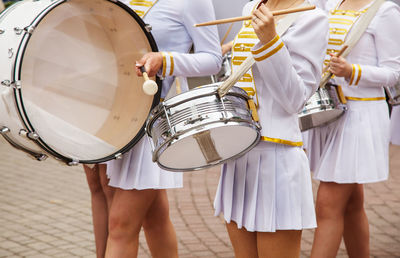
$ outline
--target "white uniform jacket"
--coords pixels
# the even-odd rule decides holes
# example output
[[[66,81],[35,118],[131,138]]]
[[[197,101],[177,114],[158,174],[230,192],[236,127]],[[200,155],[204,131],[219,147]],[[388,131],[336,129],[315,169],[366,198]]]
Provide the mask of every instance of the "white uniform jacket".
[[[400,7],[394,3],[388,1],[382,4],[375,16],[358,42],[352,49],[346,59],[352,65],[353,71],[351,78],[347,80],[343,77],[336,77],[332,79],[335,84],[341,85],[345,96],[351,100],[371,100],[384,99],[385,95],[383,86],[393,86],[400,78],[400,49],[399,44],[400,40],[400,36],[398,32],[400,28]],[[339,18],[345,20],[348,14],[350,18],[355,12],[349,10],[345,15],[341,15],[341,11],[334,11],[341,1],[327,1],[326,7],[330,12],[329,16],[331,23],[333,18],[337,22]],[[356,21],[352,28],[357,25]],[[361,9],[369,7],[370,4]],[[329,53],[329,46],[327,51]]]
[[[262,128],[262,140],[286,144],[294,146],[302,146],[302,138],[298,122],[298,112],[301,111],[305,103],[318,87],[321,76],[322,64],[327,45],[328,33],[328,20],[325,13],[319,9],[314,10],[305,12],[299,16],[297,20],[293,23],[283,35],[278,36],[266,45],[256,44],[252,51],[256,63],[253,67],[253,71],[259,103],[259,107],[258,111]],[[260,1],[254,1],[249,3],[245,6],[243,15],[249,15],[255,6]]]
[[[175,76],[181,76],[185,77],[196,76],[202,76],[216,74],[220,69],[222,62],[220,43],[216,26],[194,27],[194,24],[215,20],[215,16],[212,1],[210,0],[193,1],[189,0],[158,0],[147,14],[143,18],[144,22],[151,25],[152,29],[151,33],[155,39],[159,50],[163,55],[163,66],[159,73],[160,76],[165,77],[161,97],[164,98],[173,82]],[[184,81],[181,86],[183,91],[188,90],[187,84]],[[131,7],[130,0],[123,0],[122,2]],[[194,44],[194,54],[189,52]]]

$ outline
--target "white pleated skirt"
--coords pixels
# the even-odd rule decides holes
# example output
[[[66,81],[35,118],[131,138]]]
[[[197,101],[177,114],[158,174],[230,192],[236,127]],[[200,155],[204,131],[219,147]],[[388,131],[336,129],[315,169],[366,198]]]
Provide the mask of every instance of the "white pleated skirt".
[[[216,217],[222,213],[226,222],[235,221],[239,229],[243,227],[248,231],[271,232],[278,230],[298,230],[316,227],[316,223],[314,207],[310,172],[307,158],[302,148],[286,146],[279,144],[264,142],[260,142],[257,146],[243,156],[223,165],[220,179],[214,203]]]
[[[139,190],[148,189],[157,189],[180,188],[183,186],[183,176],[181,172],[171,172],[161,169],[157,164],[152,162],[152,156],[150,144],[148,141],[147,136],[144,136],[130,151],[124,154],[122,159],[114,160],[107,162],[107,174],[110,180],[109,183],[110,186],[127,190],[135,189]]]
[[[395,106],[392,108],[391,119],[391,143],[396,145],[400,145],[400,106]]]
[[[357,183],[362,184],[382,181],[387,180],[389,172],[389,143],[390,125],[388,107],[385,101],[348,101],[347,105],[348,109],[342,117],[326,126],[315,128],[309,131],[308,153],[310,161],[310,167],[314,174],[314,178],[320,181],[342,183]]]

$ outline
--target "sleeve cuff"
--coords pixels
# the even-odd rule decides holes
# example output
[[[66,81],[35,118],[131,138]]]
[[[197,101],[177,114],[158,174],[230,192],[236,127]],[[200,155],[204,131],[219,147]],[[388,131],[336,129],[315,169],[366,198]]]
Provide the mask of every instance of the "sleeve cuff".
[[[361,66],[358,64],[352,64],[352,72],[351,77],[349,83],[350,86],[357,86],[361,78],[362,70],[361,71]]]
[[[171,76],[173,75],[174,69],[174,60],[173,56],[171,52],[161,52],[163,58],[162,73],[162,77]]]
[[[276,36],[276,37],[266,44],[265,45],[258,48],[258,43],[255,48],[253,48],[251,52],[252,52],[253,56],[256,61],[262,61],[273,55],[281,49],[284,45],[284,44],[279,35]]]

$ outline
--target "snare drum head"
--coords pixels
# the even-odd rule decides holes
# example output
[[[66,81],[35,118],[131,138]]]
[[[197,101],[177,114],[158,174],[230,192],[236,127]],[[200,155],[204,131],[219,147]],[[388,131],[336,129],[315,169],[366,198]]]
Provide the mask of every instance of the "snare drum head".
[[[168,170],[185,171],[189,171],[201,169],[219,164],[230,159],[236,158],[243,154],[257,144],[260,138],[259,132],[249,124],[222,124],[217,124],[206,126],[209,135],[206,136],[212,141],[214,146],[210,148],[208,158],[203,152],[201,147],[205,147],[196,138],[195,134],[187,137],[186,135],[181,136],[179,141],[172,143],[168,148],[163,151],[159,157],[158,162],[160,166]],[[206,148],[210,146],[205,146]]]
[[[143,127],[149,111],[159,102],[160,91],[154,96],[148,96],[142,91],[143,79],[137,76],[134,70],[135,62],[148,52],[157,51],[155,43],[141,19],[123,4],[104,0],[70,0],[59,5],[48,12],[36,27],[25,48],[20,73],[22,88],[20,97],[27,126],[39,134],[41,143],[46,149],[59,157],[89,162],[102,162],[113,158],[116,153],[125,152],[143,136]]]

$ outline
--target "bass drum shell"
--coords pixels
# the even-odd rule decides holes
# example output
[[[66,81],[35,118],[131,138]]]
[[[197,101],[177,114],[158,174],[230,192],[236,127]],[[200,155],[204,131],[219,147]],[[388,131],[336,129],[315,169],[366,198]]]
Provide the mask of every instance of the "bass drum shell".
[[[0,18],[0,44],[4,47],[0,54],[0,79],[3,85],[9,85],[0,88],[2,100],[0,115],[0,126],[8,126],[11,135],[27,147],[44,151],[65,162],[94,163],[104,162],[117,157],[134,146],[144,134],[145,121],[151,109],[159,103],[162,83],[157,79],[159,90],[155,96],[145,95],[142,89],[144,80],[134,72],[135,61],[140,59],[147,52],[158,51],[155,41],[142,20],[133,10],[118,1],[106,0],[79,0],[59,1],[49,0],[33,1],[19,1],[1,13]],[[36,140],[29,140],[19,135],[21,128],[40,137]]]
[[[233,87],[221,100],[217,92],[218,84],[213,84],[200,87],[176,96],[160,104],[152,112],[148,120],[147,130],[153,146],[153,158],[161,168],[172,171],[191,171],[203,169],[220,164],[229,160],[241,156],[255,146],[260,141],[260,127],[252,118],[247,102],[249,97],[245,91],[237,87]]]

